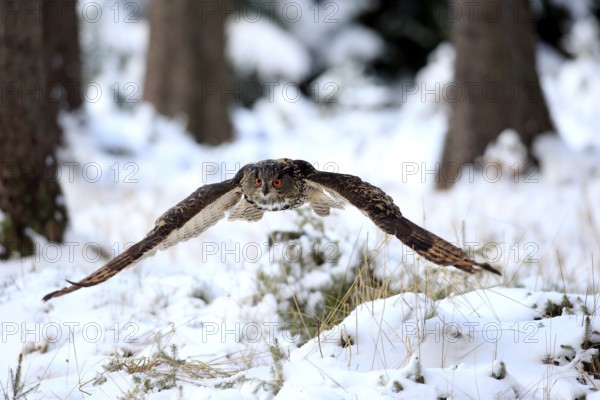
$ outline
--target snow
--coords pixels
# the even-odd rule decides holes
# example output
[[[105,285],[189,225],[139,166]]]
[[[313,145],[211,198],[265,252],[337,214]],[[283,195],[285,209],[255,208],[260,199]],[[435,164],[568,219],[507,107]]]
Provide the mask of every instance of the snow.
[[[339,31],[333,38],[327,54],[327,62],[331,65],[338,65],[351,60],[356,59],[362,61],[370,61],[379,55],[383,50],[384,45],[382,40],[377,34],[366,28],[358,26],[350,26]]]
[[[281,83],[251,108],[232,110],[236,140],[216,147],[198,146],[178,122],[156,114],[149,105],[137,102],[119,108],[109,87],[115,83],[142,82],[147,27],[144,22],[116,25],[106,20],[82,25],[85,52],[106,54],[92,79],[104,89],[101,100],[86,103],[82,111],[61,116],[66,143],[60,150],[60,180],[71,219],[63,246],[35,237],[37,254],[4,262],[0,290],[0,383],[9,392],[9,368],[15,369],[19,353],[24,353],[25,386],[40,385],[28,398],[113,398],[130,394],[133,398],[290,399],[384,398],[522,398],[543,399],[600,398],[595,389],[600,382],[583,369],[597,350],[584,344],[586,336],[598,344],[600,213],[600,144],[597,133],[600,97],[599,54],[574,47],[570,61],[540,47],[538,60],[542,84],[558,134],[541,137],[534,146],[540,170],[521,169],[522,150],[512,131],[505,131],[487,151],[485,169],[466,169],[452,190],[436,192],[434,170],[440,156],[448,114],[448,104],[427,90],[450,83],[454,53],[451,45],[442,43],[413,82],[390,88],[365,76],[356,62],[332,65],[316,81],[337,84],[336,103],[321,104],[303,96],[294,101],[282,89],[286,81],[301,79],[311,71],[309,53],[319,36],[352,28],[346,24],[330,27],[322,23],[310,30],[310,17],[292,26],[292,31],[307,30],[302,40],[267,21],[229,23],[229,54],[237,68]],[[41,296],[93,271],[149,231],[157,217],[201,185],[229,178],[245,163],[282,156],[305,159],[320,169],[357,175],[390,193],[407,217],[500,267],[503,277],[481,274],[467,276],[450,268],[437,268],[414,255],[394,238],[387,238],[358,211],[348,207],[324,219],[315,219],[310,209],[268,214],[258,223],[222,222],[195,239],[156,254],[98,286],[42,303]],[[341,282],[354,277],[358,299],[339,321],[307,337],[302,321],[288,319],[296,304],[304,305],[304,322],[312,329],[327,298]],[[117,359],[125,363],[169,351],[176,344],[179,358],[188,363],[178,373],[175,387],[165,388],[163,380],[171,367],[163,365],[145,372],[129,373],[123,368],[106,371],[108,363]],[[381,297],[364,289],[363,255],[369,254],[371,280],[385,283]],[[365,4],[343,1],[338,16],[342,22]],[[276,232],[303,232],[293,243],[275,237]],[[585,38],[592,28],[574,25],[574,35]],[[314,262],[313,250],[322,250],[322,263]],[[147,393],[134,377],[148,381]]]
[[[308,75],[310,71],[310,57],[306,49],[288,33],[276,25],[261,18],[256,21],[240,21],[230,20],[227,25],[228,45],[226,51],[236,70],[245,75],[249,75],[254,72],[262,79],[267,79],[275,77],[297,82]]]

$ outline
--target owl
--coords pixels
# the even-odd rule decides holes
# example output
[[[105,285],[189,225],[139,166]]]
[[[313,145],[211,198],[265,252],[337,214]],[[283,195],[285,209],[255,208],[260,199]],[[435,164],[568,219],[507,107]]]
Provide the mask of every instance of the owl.
[[[213,184],[204,185],[159,217],[153,229],[139,242],[130,247],[93,273],[78,282],[66,281],[71,285],[42,297],[44,301],[70,293],[83,287],[93,286],[105,281],[124,269],[156,252],[197,236],[222,219],[228,211],[228,220],[259,221],[265,212],[288,210],[308,204],[318,216],[324,217],[330,214],[331,208],[342,209],[347,202],[359,209],[378,227],[387,234],[394,235],[407,246],[428,260],[442,266],[453,266],[469,273],[482,269],[500,275],[499,271],[487,264],[474,261],[461,249],[415,224],[403,216],[399,208],[385,192],[356,176],[316,170],[308,161],[284,159],[265,160],[243,166],[232,179]]]

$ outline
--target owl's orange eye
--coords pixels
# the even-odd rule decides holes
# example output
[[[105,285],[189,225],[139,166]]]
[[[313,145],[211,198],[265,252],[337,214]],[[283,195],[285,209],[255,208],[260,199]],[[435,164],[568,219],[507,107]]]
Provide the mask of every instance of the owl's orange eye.
[[[282,183],[281,179],[274,179],[272,183],[274,187],[280,187]]]
[[[262,184],[262,180],[260,178],[256,178],[255,182],[256,186],[260,186]]]

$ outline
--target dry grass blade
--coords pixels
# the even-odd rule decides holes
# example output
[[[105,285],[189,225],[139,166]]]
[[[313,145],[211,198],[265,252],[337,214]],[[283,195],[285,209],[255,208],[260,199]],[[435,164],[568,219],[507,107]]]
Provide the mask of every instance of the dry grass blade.
[[[105,367],[107,371],[124,371],[128,374],[144,374],[150,377],[157,378],[164,375],[173,373],[173,367],[176,367],[176,375],[179,381],[187,378],[191,381],[195,381],[207,379],[230,377],[239,371],[235,371],[222,369],[205,362],[194,360],[176,360],[169,357],[164,357],[161,354],[150,357],[145,356],[137,357],[116,357]]]

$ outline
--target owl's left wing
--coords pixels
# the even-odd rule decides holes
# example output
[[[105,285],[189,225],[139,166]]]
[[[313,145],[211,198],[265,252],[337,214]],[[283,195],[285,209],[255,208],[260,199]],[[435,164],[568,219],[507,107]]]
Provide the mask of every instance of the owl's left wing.
[[[240,199],[242,194],[239,185],[242,174],[242,169],[235,178],[218,183],[202,186],[185,199],[167,211],[156,221],[155,226],[144,239],[130,247],[99,269],[80,281],[76,282],[67,281],[72,285],[51,293],[43,297],[43,301],[70,293],[82,287],[94,286],[105,281],[124,269],[146,257],[152,255],[158,250],[162,250],[180,242],[197,236],[224,217],[224,213],[235,205]]]
[[[412,222],[403,216],[399,208],[383,190],[364,181],[356,176],[315,170],[305,162],[298,160],[294,161],[304,170],[306,182],[332,194],[343,198],[364,213],[383,231],[394,236],[428,260],[443,266],[453,265],[462,270],[471,273],[479,269],[484,269],[501,276],[501,273],[486,263],[477,262],[469,258],[465,252],[461,249]]]

